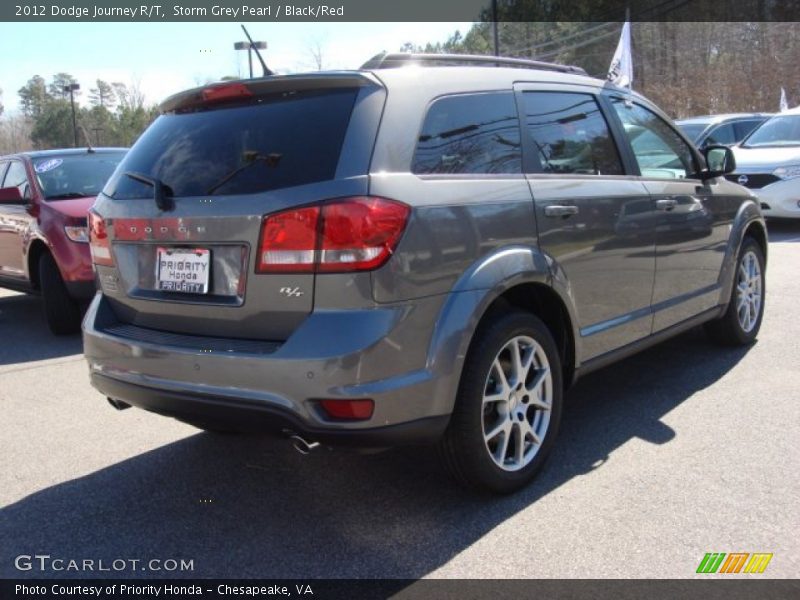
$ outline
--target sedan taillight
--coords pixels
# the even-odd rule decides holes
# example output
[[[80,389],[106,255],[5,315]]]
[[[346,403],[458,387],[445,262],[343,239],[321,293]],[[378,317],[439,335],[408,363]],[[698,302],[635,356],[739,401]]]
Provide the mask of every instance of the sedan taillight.
[[[329,273],[373,270],[383,265],[394,251],[405,228],[410,211],[408,206],[399,202],[377,197],[350,197],[327,202],[320,205],[289,210],[264,217],[256,267],[257,273],[294,272],[314,272]]]

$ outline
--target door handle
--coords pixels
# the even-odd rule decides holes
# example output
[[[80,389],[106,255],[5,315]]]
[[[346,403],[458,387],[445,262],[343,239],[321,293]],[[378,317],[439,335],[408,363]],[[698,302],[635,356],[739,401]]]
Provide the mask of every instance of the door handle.
[[[579,210],[578,206],[572,205],[549,205],[544,208],[544,214],[548,217],[567,217],[578,214]]]
[[[677,200],[670,198],[664,198],[656,200],[656,209],[662,211],[671,211],[677,204]]]

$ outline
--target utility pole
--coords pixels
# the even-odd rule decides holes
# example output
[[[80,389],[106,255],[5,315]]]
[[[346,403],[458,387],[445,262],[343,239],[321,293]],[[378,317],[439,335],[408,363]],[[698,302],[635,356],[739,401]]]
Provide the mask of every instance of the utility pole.
[[[253,79],[253,72],[252,53],[253,49],[267,49],[267,43],[263,41],[256,41],[254,42],[245,41],[241,42],[234,42],[234,50],[248,50],[249,77]]]
[[[500,57],[499,46],[498,23],[498,13],[497,0],[492,0],[492,20],[493,34],[494,54],[496,57]]]
[[[68,91],[70,98],[72,112],[72,116],[74,139],[74,147],[78,148],[78,136],[76,116],[75,106],[74,99],[74,92],[80,89],[80,85],[76,83],[72,83],[63,87],[63,90],[66,94]]]

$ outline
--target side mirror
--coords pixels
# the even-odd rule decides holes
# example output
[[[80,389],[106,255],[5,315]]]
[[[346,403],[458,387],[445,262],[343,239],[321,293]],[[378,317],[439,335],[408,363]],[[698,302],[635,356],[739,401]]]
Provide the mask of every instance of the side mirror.
[[[0,188],[0,203],[7,204],[22,204],[25,202],[21,193],[18,187],[10,187],[6,188]]]
[[[716,144],[706,146],[701,151],[706,161],[707,169],[703,174],[705,180],[733,172],[736,168],[736,163],[734,155],[731,149],[726,146]]]

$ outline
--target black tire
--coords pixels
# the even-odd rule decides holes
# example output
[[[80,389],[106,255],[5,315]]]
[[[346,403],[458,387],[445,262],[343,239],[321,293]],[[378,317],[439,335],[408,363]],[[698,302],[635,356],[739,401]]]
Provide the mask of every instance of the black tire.
[[[755,341],[762,323],[766,296],[765,273],[765,264],[763,252],[757,241],[750,237],[745,237],[740,248],[737,258],[731,294],[726,311],[722,317],[705,324],[704,328],[711,339],[718,344],[728,346],[739,346],[748,345]],[[747,331],[740,320],[737,308],[737,286],[739,279],[739,273],[744,259],[750,252],[755,256],[759,267],[761,283],[761,299],[755,324]]]
[[[515,310],[488,319],[478,330],[466,358],[451,420],[440,444],[440,452],[446,466],[457,481],[470,488],[502,494],[511,493],[525,486],[534,478],[552,449],[558,430],[561,416],[563,391],[561,363],[553,337],[542,321],[530,313]],[[494,363],[508,343],[519,336],[533,339],[544,353],[550,366],[551,407],[549,411],[549,423],[537,451],[526,465],[514,471],[504,470],[490,454],[489,443],[484,440],[484,430],[487,413],[484,408],[483,398],[492,379],[491,370]],[[525,410],[532,410],[534,423],[537,409],[528,405]],[[519,402],[531,402],[530,398]],[[505,403],[506,411],[510,405]]]
[[[52,333],[59,335],[65,335],[79,333],[81,324],[81,311],[79,305],[69,294],[62,278],[56,262],[49,253],[44,253],[38,263],[39,279],[43,301],[45,318]]]

